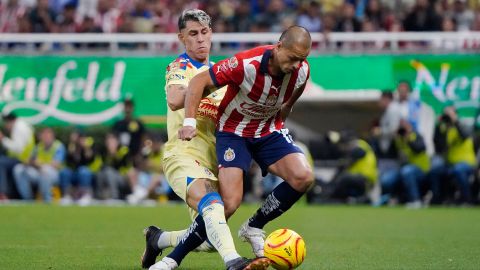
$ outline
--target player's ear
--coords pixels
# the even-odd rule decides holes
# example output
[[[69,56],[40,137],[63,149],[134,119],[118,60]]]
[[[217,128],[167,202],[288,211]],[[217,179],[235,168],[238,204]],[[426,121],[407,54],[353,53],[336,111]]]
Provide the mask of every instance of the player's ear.
[[[185,44],[184,37],[183,33],[181,32],[180,31],[177,35],[177,36],[179,40],[182,44]]]

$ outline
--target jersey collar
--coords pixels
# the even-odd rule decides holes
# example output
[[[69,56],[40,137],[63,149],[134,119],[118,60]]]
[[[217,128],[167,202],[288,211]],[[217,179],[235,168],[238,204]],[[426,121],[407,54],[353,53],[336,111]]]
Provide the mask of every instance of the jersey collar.
[[[272,50],[265,50],[265,53],[264,51],[263,56],[260,65],[260,71],[265,74],[268,74],[268,63],[272,53]]]
[[[186,52],[179,56],[189,60],[197,69],[202,67],[206,65],[200,62],[195,60],[188,56],[188,55]],[[211,64],[210,60],[208,66],[210,67],[212,66],[212,62]]]

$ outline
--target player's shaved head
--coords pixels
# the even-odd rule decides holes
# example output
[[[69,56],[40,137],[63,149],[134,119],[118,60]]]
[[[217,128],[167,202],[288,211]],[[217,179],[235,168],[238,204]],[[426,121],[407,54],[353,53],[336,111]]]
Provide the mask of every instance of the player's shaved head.
[[[303,27],[294,25],[288,28],[282,33],[279,40],[285,48],[291,49],[294,46],[300,46],[306,49],[310,49],[312,43],[311,36],[308,30]]]

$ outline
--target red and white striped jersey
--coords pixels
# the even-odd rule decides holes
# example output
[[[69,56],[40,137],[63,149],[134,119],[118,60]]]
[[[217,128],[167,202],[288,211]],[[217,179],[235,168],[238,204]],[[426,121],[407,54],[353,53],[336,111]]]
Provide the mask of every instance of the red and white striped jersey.
[[[294,90],[303,86],[309,77],[310,69],[307,60],[303,61],[296,70],[279,78],[268,74],[268,63],[272,53],[273,45],[257,47],[237,54],[233,57],[219,62],[210,68],[210,76],[217,87],[228,85],[227,91],[220,105],[217,117],[218,123],[217,130],[234,133],[242,137],[251,137],[260,138],[280,129],[284,126],[280,114],[282,104],[288,101]]]

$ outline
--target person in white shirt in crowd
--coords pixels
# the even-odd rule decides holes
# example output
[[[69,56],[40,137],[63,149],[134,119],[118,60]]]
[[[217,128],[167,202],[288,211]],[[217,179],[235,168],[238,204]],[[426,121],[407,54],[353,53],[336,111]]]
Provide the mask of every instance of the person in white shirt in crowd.
[[[34,130],[27,122],[17,117],[13,112],[1,115],[4,122],[4,127],[8,134],[4,134],[0,130],[0,140],[3,147],[6,151],[6,155],[0,155],[0,200],[7,200],[8,198],[7,194],[11,196],[13,194],[13,185],[11,177],[11,173],[14,166],[21,162],[26,163],[28,162],[35,145]]]

